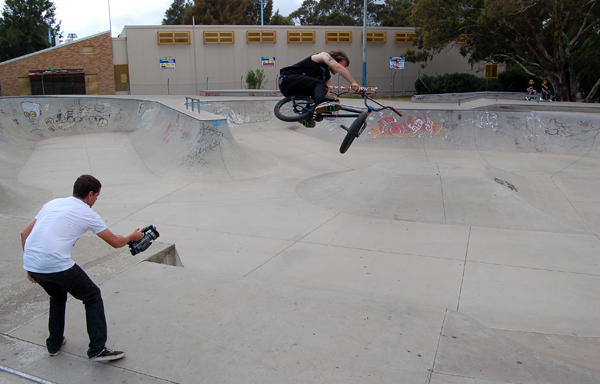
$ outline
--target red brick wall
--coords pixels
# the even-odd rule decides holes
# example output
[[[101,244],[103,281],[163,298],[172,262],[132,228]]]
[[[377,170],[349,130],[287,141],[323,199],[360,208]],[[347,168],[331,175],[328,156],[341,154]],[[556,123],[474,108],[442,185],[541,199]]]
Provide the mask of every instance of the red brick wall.
[[[84,69],[86,75],[96,74],[98,78],[98,90],[100,95],[111,95],[115,93],[114,71],[110,33],[108,33],[85,39],[77,40],[72,43],[37,52],[22,58],[18,58],[0,64],[0,83],[2,96],[18,96],[19,94],[17,78],[27,76],[29,70],[49,70],[51,65],[55,69]],[[83,54],[83,46],[93,46],[93,54]]]

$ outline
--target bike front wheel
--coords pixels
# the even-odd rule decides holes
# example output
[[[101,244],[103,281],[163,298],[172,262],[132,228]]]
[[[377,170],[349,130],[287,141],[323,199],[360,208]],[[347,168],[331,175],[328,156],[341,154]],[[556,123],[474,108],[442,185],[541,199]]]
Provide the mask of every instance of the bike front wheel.
[[[312,115],[312,110],[314,107],[314,101],[309,96],[288,96],[281,100],[275,105],[274,112],[276,117],[282,121],[291,122],[299,121],[309,119]]]
[[[366,121],[367,116],[369,115],[369,111],[363,111],[355,120],[348,129],[347,133],[340,147],[340,153],[343,154],[346,152],[356,137],[360,137],[359,136],[367,122]]]

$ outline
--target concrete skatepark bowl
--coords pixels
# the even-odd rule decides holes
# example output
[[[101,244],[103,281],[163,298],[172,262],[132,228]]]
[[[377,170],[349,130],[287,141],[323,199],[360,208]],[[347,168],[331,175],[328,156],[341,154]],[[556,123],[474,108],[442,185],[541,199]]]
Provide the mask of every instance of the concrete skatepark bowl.
[[[0,382],[19,382],[27,375],[40,382],[175,383],[438,383],[463,384],[518,383],[600,383],[600,196],[600,115],[597,107],[562,103],[544,104],[480,99],[461,104],[396,103],[403,118],[373,114],[368,129],[343,156],[337,151],[344,135],[336,121],[309,129],[273,118],[274,98],[200,98],[200,112],[184,108],[185,97],[154,97],[142,99],[127,97],[42,97],[0,98],[0,223],[1,229]],[[115,234],[153,223],[162,235],[146,252],[132,257],[126,249],[113,250],[90,233],[78,240],[72,256],[102,288],[109,327],[109,347],[126,351],[127,358],[110,364],[91,363],[86,359],[87,339],[82,304],[72,300],[67,308],[66,345],[56,358],[46,354],[47,295],[26,280],[22,268],[19,233],[49,198],[68,196],[76,176],[93,173],[104,185],[95,209]]]

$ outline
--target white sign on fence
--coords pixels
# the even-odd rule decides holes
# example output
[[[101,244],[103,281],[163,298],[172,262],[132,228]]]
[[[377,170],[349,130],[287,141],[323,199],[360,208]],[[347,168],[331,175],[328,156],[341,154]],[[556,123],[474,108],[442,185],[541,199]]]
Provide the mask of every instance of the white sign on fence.
[[[390,57],[390,69],[405,69],[405,58],[403,57]]]

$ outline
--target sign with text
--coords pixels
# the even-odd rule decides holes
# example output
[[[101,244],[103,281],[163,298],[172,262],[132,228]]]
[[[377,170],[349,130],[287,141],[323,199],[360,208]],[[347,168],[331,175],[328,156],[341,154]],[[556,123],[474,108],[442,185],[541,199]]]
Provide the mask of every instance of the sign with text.
[[[160,67],[161,70],[166,69],[175,69],[176,67],[176,63],[175,59],[159,59]]]
[[[262,57],[262,60],[261,60],[263,68],[265,66],[275,66],[275,57]]]

